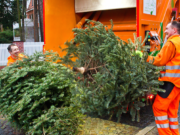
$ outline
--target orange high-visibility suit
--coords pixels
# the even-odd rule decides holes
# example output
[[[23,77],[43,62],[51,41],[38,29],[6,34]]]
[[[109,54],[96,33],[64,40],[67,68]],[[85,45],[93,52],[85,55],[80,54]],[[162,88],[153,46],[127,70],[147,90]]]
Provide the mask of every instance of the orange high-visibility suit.
[[[160,135],[179,135],[178,122],[178,111],[180,96],[180,35],[172,35],[168,40],[156,57],[150,56],[148,57],[147,61],[151,61],[154,60],[153,65],[160,66],[165,66],[165,71],[161,71],[161,76],[158,81],[164,81],[164,86],[161,87],[167,91],[164,93],[159,91],[154,102],[153,106],[153,110],[155,118],[155,122],[156,122],[159,134]]]
[[[22,60],[22,58],[26,58],[26,56],[22,54],[19,54],[17,59],[13,59],[12,56],[10,56],[6,59],[8,59],[7,65],[8,67],[11,63],[12,64],[18,60]]]

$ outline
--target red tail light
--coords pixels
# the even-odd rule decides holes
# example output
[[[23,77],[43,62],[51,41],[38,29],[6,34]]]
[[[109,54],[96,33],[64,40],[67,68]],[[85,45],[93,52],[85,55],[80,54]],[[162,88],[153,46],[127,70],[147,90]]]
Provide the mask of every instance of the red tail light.
[[[154,95],[152,94],[150,95],[148,95],[148,99],[153,99]]]

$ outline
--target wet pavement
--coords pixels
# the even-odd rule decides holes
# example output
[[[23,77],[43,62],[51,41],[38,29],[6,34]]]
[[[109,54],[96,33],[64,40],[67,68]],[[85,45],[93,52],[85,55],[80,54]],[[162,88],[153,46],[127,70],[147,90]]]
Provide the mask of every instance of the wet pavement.
[[[0,135],[24,135],[26,134],[22,133],[11,126],[10,127],[10,123],[8,123],[5,119],[5,117],[4,119],[1,115],[0,118]]]
[[[152,105],[147,105],[149,106],[146,106],[142,108],[141,107],[140,114],[140,122],[134,121],[132,121],[132,119],[129,113],[123,114],[122,114],[120,122],[121,123],[133,126],[138,127],[141,129],[145,128],[147,126],[153,122],[154,121],[154,117],[152,109]],[[117,118],[115,119],[116,118],[112,119],[115,123],[117,120]]]

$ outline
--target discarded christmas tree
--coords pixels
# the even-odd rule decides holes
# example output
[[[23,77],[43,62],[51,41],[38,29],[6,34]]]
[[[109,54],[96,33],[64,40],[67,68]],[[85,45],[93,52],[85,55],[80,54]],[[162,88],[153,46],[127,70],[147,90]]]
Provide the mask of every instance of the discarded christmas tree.
[[[1,70],[0,75],[0,109],[1,115],[5,115],[8,120],[19,129],[23,129],[27,134],[40,135],[44,134],[57,135],[76,135],[78,132],[79,124],[83,123],[82,122],[82,114],[79,113],[79,107],[70,107],[71,101],[71,87],[74,87],[74,83],[71,83],[73,79],[67,77],[66,74],[73,72],[63,65],[54,63],[59,57],[56,53],[48,52],[44,53],[40,52],[35,54],[13,64]]]
[[[99,22],[96,22],[88,20],[87,24],[85,29],[72,29],[75,33],[75,38],[69,42],[66,42],[67,48],[64,50],[68,53],[61,60],[62,63],[71,66],[76,72],[73,77],[77,80],[77,87],[74,91],[74,100],[75,104],[80,104],[82,107],[82,111],[90,115],[101,115],[99,116],[109,115],[110,117],[115,114],[118,118],[119,122],[121,114],[130,111],[133,122],[137,114],[137,121],[140,121],[139,111],[142,106],[146,105],[141,101],[142,97],[147,95],[154,91],[163,91],[157,87],[163,82],[159,82],[158,79],[159,74],[156,67],[151,64],[146,62],[148,54],[144,51],[142,58],[137,52],[136,54],[136,49],[140,51],[144,50],[143,45],[141,38],[135,38],[134,43],[129,39],[127,43],[122,40],[113,33],[112,28],[107,30],[106,26],[105,26]],[[71,60],[75,57],[76,61]],[[92,26],[92,22],[94,25]]]

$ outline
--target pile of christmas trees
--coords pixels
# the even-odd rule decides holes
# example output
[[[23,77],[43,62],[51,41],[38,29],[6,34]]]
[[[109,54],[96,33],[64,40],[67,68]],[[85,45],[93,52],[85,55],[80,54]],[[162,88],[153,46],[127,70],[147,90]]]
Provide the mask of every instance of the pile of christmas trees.
[[[61,60],[62,63],[74,68],[72,69],[77,72],[75,72],[74,77],[77,83],[76,87],[73,91],[74,98],[73,100],[74,104],[78,104],[81,105],[83,113],[91,115],[97,115],[102,116],[109,115],[110,117],[115,114],[118,118],[119,122],[121,114],[130,111],[131,116],[133,121],[134,121],[137,114],[137,121],[140,121],[139,111],[141,107],[145,105],[141,99],[149,94],[153,91],[163,91],[157,87],[162,83],[158,81],[159,74],[156,67],[151,64],[146,62],[148,55],[144,50],[143,45],[141,38],[135,38],[133,43],[129,38],[128,43],[122,40],[113,33],[112,28],[107,30],[106,26],[105,26],[99,22],[96,22],[88,20],[87,24],[85,29],[72,29],[75,33],[75,38],[69,42],[66,42],[67,47],[64,51],[68,53]],[[140,55],[136,53],[136,50],[143,51],[143,56],[140,57]],[[75,62],[72,58],[76,58]]]

